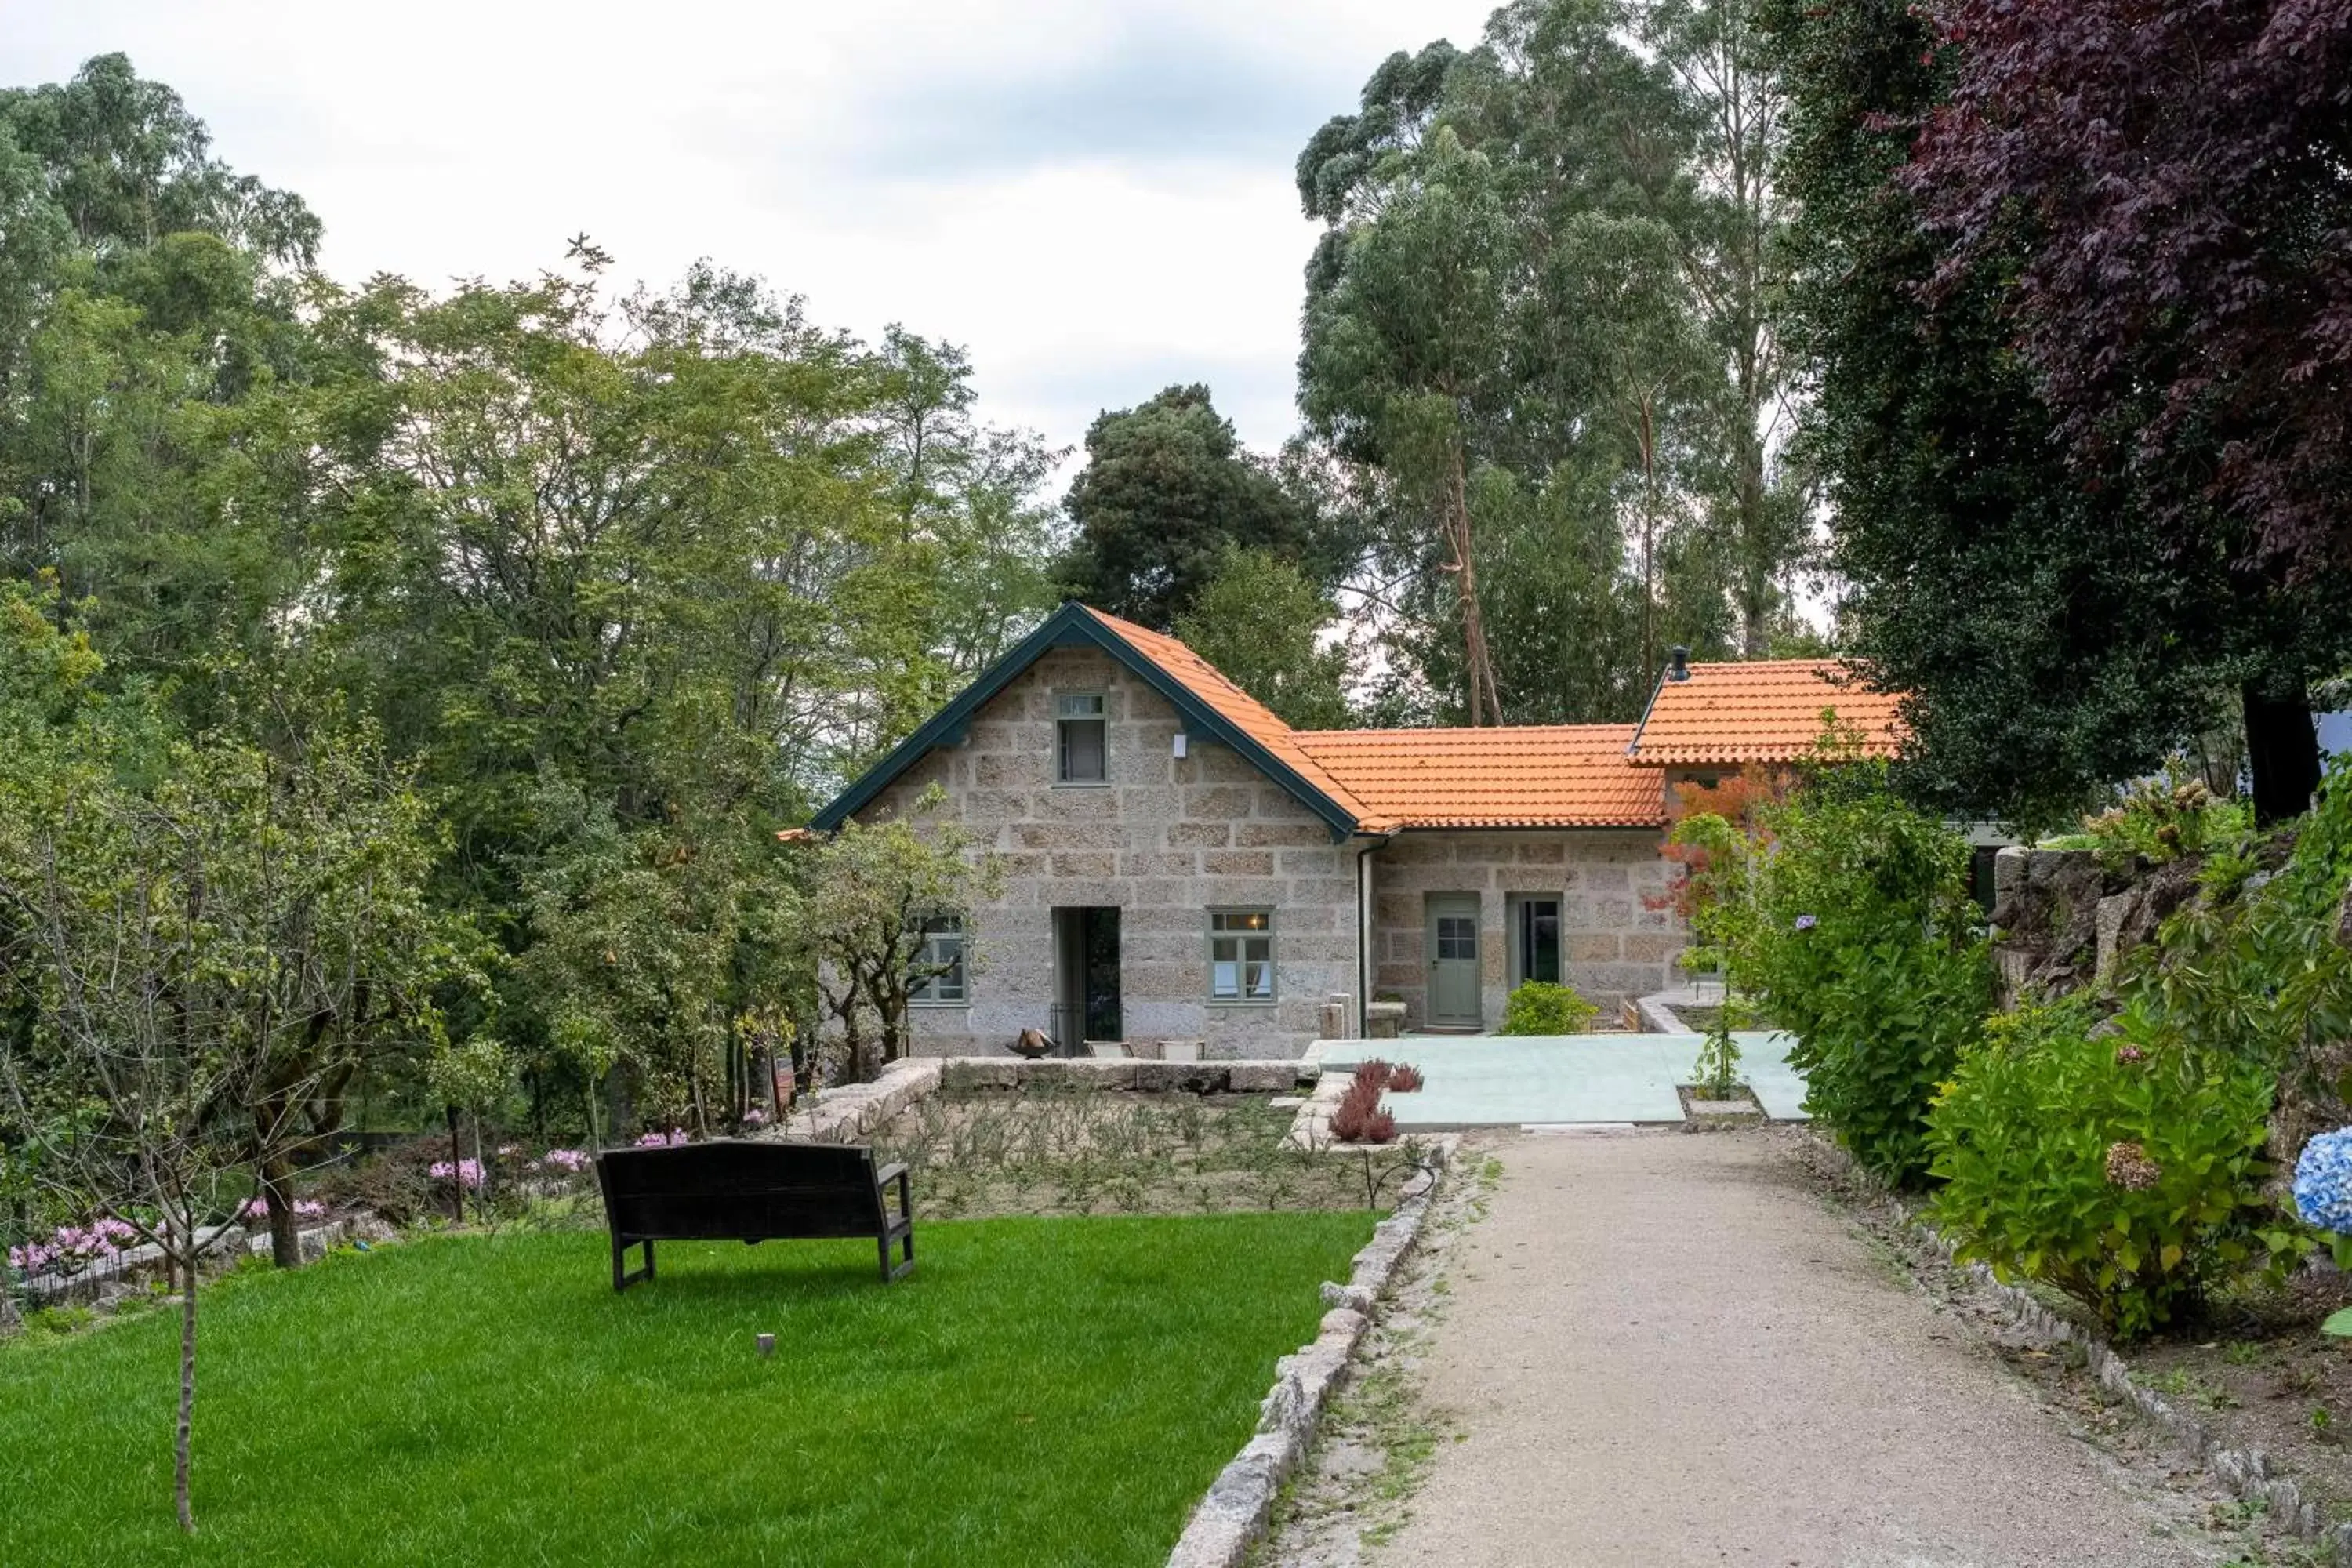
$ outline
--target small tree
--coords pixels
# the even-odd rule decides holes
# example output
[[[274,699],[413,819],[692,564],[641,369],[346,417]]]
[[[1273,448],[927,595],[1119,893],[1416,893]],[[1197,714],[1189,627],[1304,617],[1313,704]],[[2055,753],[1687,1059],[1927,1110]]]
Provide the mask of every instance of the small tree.
[[[845,1072],[861,1080],[906,1053],[908,1002],[913,992],[950,967],[925,958],[927,919],[955,919],[962,923],[965,965],[973,963],[976,906],[1002,891],[1002,868],[968,829],[938,816],[946,795],[935,784],[919,797],[908,814],[868,825],[852,821],[817,848],[808,868],[810,934],[820,963],[819,986],[826,1009],[842,1026]]]
[[[360,750],[290,766],[243,747],[214,743],[155,747],[143,709],[131,702],[93,706],[60,726],[22,724],[0,766],[0,970],[30,1026],[0,1038],[0,1076],[14,1119],[38,1144],[38,1177],[79,1214],[118,1217],[159,1248],[182,1289],[182,1328],[173,1492],[182,1528],[194,1528],[189,1492],[200,1262],[232,1232],[223,1222],[242,1196],[241,1167],[255,1171],[271,1205],[282,1262],[290,1239],[283,1179],[292,1158],[338,1110],[357,1050],[397,1026],[432,1032],[437,1019],[421,997],[438,972],[439,949],[423,938],[414,802],[359,764]]]

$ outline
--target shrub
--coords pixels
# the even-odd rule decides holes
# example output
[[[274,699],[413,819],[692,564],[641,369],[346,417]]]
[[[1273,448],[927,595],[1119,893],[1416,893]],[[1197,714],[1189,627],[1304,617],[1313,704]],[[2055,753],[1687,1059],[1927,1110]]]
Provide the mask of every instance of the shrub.
[[[1380,1090],[1389,1087],[1394,1070],[1386,1060],[1375,1058],[1360,1061],[1353,1070],[1351,1083],[1354,1088],[1368,1089],[1376,1099]]]
[[[1393,1114],[1379,1109],[1380,1097],[1389,1071],[1385,1062],[1370,1061],[1360,1064],[1349,1086],[1331,1113],[1328,1126],[1334,1137],[1343,1142],[1381,1144],[1392,1142],[1398,1134]],[[1378,1068],[1376,1073],[1368,1073],[1366,1068]]]
[[[1387,1087],[1391,1092],[1402,1093],[1419,1091],[1424,1085],[1423,1074],[1412,1064],[1399,1064],[1391,1070]]]
[[[2252,831],[2252,809],[2243,803],[2215,798],[2200,780],[2170,783],[2148,779],[2131,787],[2114,808],[2083,818],[2084,838],[2107,869],[2124,869],[2141,858],[2158,865],[2186,856],[2206,854],[2242,842]]]
[[[1965,1260],[1985,1260],[2004,1276],[2043,1280],[2086,1304],[2108,1330],[2129,1337],[2165,1324],[2215,1280],[2251,1264],[2258,1243],[2284,1254],[2294,1238],[2261,1222],[2274,1211],[2262,1192],[2271,1082],[2260,1068],[2172,1039],[2144,999],[2126,1010],[2115,1035],[2093,1038],[2090,1004],[2073,998],[2001,1015],[1937,1098],[1928,1130],[1934,1172],[1945,1184],[1934,1201],[1935,1216]]]
[[[1499,1033],[1506,1036],[1555,1036],[1584,1032],[1598,1014],[1598,1008],[1568,986],[1529,980],[1510,992]]]
[[[1916,1184],[1927,1171],[1926,1124],[1932,1099],[1967,1047],[1978,1038],[1993,1000],[1993,969],[1976,909],[1967,897],[1965,842],[1938,821],[1901,803],[1885,787],[1883,772],[1851,763],[1848,770],[1769,813],[1777,848],[1731,935],[1734,983],[1795,1037],[1788,1058],[1808,1079],[1807,1110],[1827,1122],[1860,1163],[1896,1185]]]

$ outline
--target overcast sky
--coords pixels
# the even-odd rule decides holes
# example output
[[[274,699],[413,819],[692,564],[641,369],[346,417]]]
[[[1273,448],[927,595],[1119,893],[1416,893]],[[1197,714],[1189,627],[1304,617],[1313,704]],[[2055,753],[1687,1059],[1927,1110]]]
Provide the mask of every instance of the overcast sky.
[[[1472,43],[1494,0],[1061,0],[617,5],[503,0],[0,0],[0,83],[62,80],[88,56],[116,49],[184,94],[231,165],[302,194],[326,223],[325,267],[348,281],[384,269],[436,283],[461,274],[510,279],[561,263],[565,237],[583,230],[615,255],[617,277],[664,282],[704,255],[806,296],[811,320],[873,338],[887,321],[967,346],[976,363],[983,416],[1075,446],[1099,408],[1129,405],[1174,381],[1206,380],[1250,444],[1271,450],[1291,431],[1301,269],[1316,230],[1299,216],[1291,172],[1297,151],[1323,119],[1353,109],[1363,79],[1384,55],[1442,37]]]

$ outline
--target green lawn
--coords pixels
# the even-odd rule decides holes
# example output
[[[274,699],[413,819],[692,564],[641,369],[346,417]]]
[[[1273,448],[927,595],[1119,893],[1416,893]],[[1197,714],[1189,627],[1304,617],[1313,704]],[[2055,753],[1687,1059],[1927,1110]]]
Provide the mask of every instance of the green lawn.
[[[1169,1217],[1015,1218],[921,1226],[917,1273],[887,1290],[877,1282],[871,1243],[663,1245],[658,1280],[614,1295],[602,1235],[548,1233],[431,1239],[331,1259],[296,1275],[240,1275],[206,1292],[202,1330],[193,1543],[172,1527],[169,1488],[176,1314],[162,1311],[70,1338],[30,1337],[0,1347],[0,1556],[8,1564],[184,1561],[236,1564],[401,1563],[1148,1564],[1165,1558],[1189,1507],[1249,1434],[1276,1358],[1311,1338],[1322,1309],[1316,1292],[1370,1236],[1370,1215],[1297,1212]],[[756,1357],[757,1331],[779,1335],[773,1361]]]

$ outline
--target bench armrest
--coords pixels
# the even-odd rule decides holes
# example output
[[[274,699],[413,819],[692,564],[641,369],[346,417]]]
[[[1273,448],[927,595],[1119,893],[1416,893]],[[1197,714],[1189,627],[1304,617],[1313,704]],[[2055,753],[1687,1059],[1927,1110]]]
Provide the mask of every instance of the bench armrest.
[[[876,1179],[877,1191],[886,1191],[894,1180],[898,1184],[900,1215],[905,1215],[911,1213],[909,1177],[907,1165],[900,1162],[894,1162],[877,1172]],[[885,1204],[887,1212],[887,1194]]]

